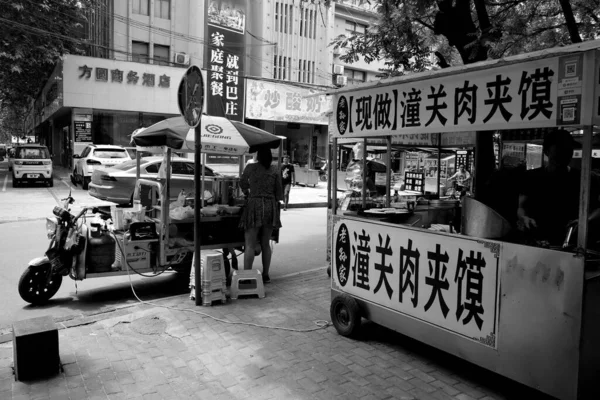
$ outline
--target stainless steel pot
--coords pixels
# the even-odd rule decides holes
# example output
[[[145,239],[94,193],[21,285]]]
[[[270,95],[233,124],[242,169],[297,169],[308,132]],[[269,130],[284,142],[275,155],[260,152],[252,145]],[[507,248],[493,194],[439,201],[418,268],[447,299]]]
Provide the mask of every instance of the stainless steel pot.
[[[507,235],[511,229],[510,223],[493,209],[479,201],[473,198],[465,196],[462,201],[462,222],[461,233],[470,236],[492,239],[498,239]]]

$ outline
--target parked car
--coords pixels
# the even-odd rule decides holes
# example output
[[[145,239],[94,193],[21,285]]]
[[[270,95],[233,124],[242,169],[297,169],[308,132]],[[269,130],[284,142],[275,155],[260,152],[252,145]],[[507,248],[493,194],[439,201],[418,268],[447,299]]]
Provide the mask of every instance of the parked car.
[[[130,160],[111,168],[94,170],[89,187],[89,194],[99,199],[116,203],[122,205],[127,205],[132,203],[136,179],[136,160]],[[176,157],[172,161],[171,189],[170,198],[175,200],[182,189],[189,193],[194,189],[194,160]],[[140,159],[140,178],[154,180],[158,179],[158,173],[163,160],[163,156],[153,156]],[[205,166],[205,176],[215,176],[219,175],[210,168]],[[205,190],[212,191],[212,181],[205,181]]]
[[[123,146],[111,145],[97,145],[94,144],[86,146],[80,155],[74,155],[74,169],[70,179],[74,185],[81,183],[83,189],[87,190],[94,170],[99,167],[112,167],[132,159],[127,151]]]
[[[48,186],[53,187],[53,167],[50,153],[47,147],[37,144],[18,145],[14,150],[14,157],[11,157],[12,171],[12,183],[13,187],[17,187],[22,183],[29,182],[44,181]]]

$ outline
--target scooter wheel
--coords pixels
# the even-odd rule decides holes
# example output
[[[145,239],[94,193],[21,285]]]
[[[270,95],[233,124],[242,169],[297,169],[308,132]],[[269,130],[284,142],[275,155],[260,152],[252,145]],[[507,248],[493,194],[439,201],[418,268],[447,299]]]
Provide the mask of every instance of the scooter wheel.
[[[319,181],[326,182],[327,182],[328,178],[326,174],[322,175],[321,175],[319,179],[321,180]]]
[[[48,282],[48,274],[51,269],[51,265],[49,263],[38,266],[30,266],[24,271],[19,280],[18,289],[20,295],[23,300],[34,305],[44,305],[50,298],[54,296],[60,287],[62,282],[62,276],[58,274],[53,275]]]
[[[332,300],[330,308],[330,316],[334,326],[339,334],[346,337],[355,337],[359,330],[361,325],[361,315],[359,307],[355,299],[348,295],[342,294],[343,295],[338,295]]]

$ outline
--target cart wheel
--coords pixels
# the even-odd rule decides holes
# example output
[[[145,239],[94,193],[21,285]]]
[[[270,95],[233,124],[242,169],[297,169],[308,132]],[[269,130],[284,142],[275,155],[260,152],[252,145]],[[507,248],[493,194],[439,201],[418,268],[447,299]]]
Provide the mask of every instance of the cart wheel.
[[[330,308],[330,314],[333,324],[340,335],[347,337],[352,337],[356,335],[361,325],[361,318],[359,306],[355,299],[348,295],[344,294],[335,297],[332,302]]]
[[[62,276],[58,274],[53,275],[48,282],[48,274],[51,269],[50,263],[35,267],[29,266],[23,273],[20,278],[18,285],[18,290],[21,297],[26,302],[36,305],[43,305],[57,292],[61,285],[62,281]]]

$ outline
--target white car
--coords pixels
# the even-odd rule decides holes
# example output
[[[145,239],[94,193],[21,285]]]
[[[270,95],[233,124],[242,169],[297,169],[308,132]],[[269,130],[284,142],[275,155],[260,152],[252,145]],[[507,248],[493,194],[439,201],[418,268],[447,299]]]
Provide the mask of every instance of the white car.
[[[84,148],[81,155],[74,155],[74,169],[70,179],[74,185],[81,183],[84,190],[87,190],[93,173],[96,168],[109,168],[130,160],[132,160],[128,152],[123,146],[111,145],[91,144]]]
[[[41,181],[45,182],[49,187],[53,186],[53,168],[51,156],[47,147],[39,144],[25,144],[18,145],[14,151],[14,157],[11,157],[12,168],[12,183],[13,187],[17,187],[21,184],[29,182]]]

